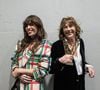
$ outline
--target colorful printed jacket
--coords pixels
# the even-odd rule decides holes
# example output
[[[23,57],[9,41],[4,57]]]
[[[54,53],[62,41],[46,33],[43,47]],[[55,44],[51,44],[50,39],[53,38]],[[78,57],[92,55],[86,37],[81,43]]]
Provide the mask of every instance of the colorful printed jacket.
[[[24,84],[20,82],[20,90],[44,90],[43,84],[44,78],[48,73],[50,65],[51,60],[50,56],[51,50],[51,43],[48,41],[44,39],[43,39],[39,49],[33,54],[31,50],[28,48],[25,49],[23,53],[22,52],[18,53],[15,52],[15,54],[12,59],[12,66],[11,64],[12,70],[15,70],[13,69],[17,67],[21,68],[25,68],[30,69],[32,68],[36,71],[34,72],[33,73],[33,80],[29,83],[31,84]]]

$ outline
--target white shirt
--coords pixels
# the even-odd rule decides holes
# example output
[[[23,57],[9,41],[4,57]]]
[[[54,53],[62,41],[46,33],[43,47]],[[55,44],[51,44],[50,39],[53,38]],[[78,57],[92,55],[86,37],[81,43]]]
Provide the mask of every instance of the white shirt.
[[[82,70],[82,58],[80,52],[80,43],[77,47],[76,52],[78,54],[74,55],[75,65],[76,63],[77,74],[80,75],[81,75],[83,71]]]

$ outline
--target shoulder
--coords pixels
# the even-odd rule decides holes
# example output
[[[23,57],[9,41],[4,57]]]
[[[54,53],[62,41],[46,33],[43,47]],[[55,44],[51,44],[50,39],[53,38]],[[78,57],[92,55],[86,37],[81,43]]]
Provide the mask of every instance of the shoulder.
[[[84,41],[81,37],[80,40],[80,44],[84,46]]]
[[[21,46],[22,42],[21,40],[18,40],[15,47],[15,51],[18,51]]]
[[[52,47],[59,47],[63,45],[63,44],[62,40],[59,40],[55,41],[52,45]]]
[[[80,39],[80,48],[84,50],[85,50],[84,40],[81,38]]]
[[[83,43],[84,43],[84,40],[81,38],[80,37],[80,42]]]
[[[62,40],[58,40],[54,42],[53,45],[60,44],[62,43]]]
[[[52,46],[52,42],[46,39],[43,39],[42,42],[42,44],[50,46]]]

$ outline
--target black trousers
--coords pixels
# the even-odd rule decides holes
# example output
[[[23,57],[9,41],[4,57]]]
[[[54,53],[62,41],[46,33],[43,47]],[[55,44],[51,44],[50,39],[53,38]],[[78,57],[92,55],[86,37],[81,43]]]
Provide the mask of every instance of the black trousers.
[[[84,76],[83,75],[79,75],[77,80],[76,81],[76,90],[85,90],[85,83]]]

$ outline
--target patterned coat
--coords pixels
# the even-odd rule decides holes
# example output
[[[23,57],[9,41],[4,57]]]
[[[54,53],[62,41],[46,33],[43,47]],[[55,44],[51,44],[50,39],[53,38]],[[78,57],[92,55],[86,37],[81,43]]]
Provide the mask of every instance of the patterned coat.
[[[44,39],[43,39],[39,49],[33,54],[31,50],[28,48],[25,49],[23,53],[22,52],[18,53],[15,53],[15,54],[12,59],[12,70],[16,67],[23,68],[21,67],[28,69],[32,69],[32,67],[35,71],[33,73],[33,80],[29,83],[31,84],[24,84],[20,82],[20,90],[44,90],[44,85],[43,87],[44,83],[44,78],[46,74],[47,76],[48,72],[51,59],[50,57],[51,49],[51,43],[48,41]],[[41,64],[38,64],[39,63]]]

